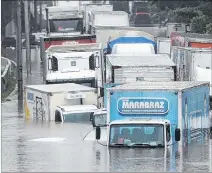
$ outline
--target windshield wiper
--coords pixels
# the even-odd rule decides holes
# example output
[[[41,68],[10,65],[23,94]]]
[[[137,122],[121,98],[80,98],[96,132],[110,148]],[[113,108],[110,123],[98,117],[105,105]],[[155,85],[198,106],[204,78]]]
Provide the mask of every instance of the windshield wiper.
[[[128,146],[130,145],[124,144],[111,144],[114,146]]]
[[[143,144],[145,143],[141,144],[143,143],[139,144],[133,143],[135,144],[131,144],[127,146],[143,146],[152,147],[152,145],[148,144]]]
[[[142,143],[144,144],[140,143],[142,144],[131,144],[128,146],[133,146],[131,147],[136,146],[143,146],[146,147],[144,146],[149,147],[163,147],[163,145],[161,144],[153,145]]]
[[[164,145],[160,144],[155,145],[158,147],[164,147]]]

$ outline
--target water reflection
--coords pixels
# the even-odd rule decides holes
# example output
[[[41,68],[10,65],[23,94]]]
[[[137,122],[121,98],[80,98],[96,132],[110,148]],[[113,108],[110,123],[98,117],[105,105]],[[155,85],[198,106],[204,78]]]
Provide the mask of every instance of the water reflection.
[[[17,164],[18,168],[17,169],[18,172],[27,172],[27,170],[24,165],[25,165],[25,161],[27,160],[27,155],[25,151],[26,151],[26,149],[25,140],[23,136],[18,136],[17,143]]]
[[[140,148],[129,149],[113,148],[109,149],[110,169],[111,172],[122,171],[149,172],[156,172],[160,171],[164,172],[183,171],[198,171],[211,172],[211,142],[205,141],[205,143],[197,143],[181,148],[177,145],[172,146],[167,149],[148,149]]]

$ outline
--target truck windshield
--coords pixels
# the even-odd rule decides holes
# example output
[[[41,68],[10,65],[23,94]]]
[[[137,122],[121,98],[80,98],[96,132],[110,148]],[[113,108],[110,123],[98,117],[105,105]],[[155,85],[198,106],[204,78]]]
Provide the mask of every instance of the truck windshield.
[[[144,147],[142,146],[157,147],[163,147],[164,145],[164,126],[159,124],[120,124],[116,125],[111,125],[110,130],[110,146],[139,146]]]
[[[80,32],[81,30],[81,24],[80,19],[76,18],[74,19],[53,19],[49,20],[50,28],[50,32],[64,33],[65,32]]]
[[[91,117],[93,113],[94,112],[88,112],[84,113],[67,113],[63,114],[64,118],[64,122],[80,123],[90,123]]]

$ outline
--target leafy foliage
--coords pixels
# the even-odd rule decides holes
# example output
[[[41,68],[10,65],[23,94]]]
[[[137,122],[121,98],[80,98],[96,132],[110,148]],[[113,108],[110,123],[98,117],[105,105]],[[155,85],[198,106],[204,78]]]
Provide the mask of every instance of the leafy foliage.
[[[212,1],[206,0],[186,1],[181,0],[175,1],[169,0],[163,1],[165,0],[153,0],[155,1],[151,1],[152,11],[158,13],[160,19],[164,21],[164,17],[169,19],[169,22],[186,23],[186,24],[190,23],[191,25],[192,32],[203,33],[211,33],[212,29]]]

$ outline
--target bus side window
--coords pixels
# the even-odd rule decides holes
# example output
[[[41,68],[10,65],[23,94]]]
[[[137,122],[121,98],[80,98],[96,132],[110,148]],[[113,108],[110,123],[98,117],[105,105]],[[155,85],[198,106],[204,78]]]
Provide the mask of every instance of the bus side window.
[[[171,137],[171,136],[170,132],[171,134],[170,129],[170,125],[168,125],[170,124],[166,125],[166,141],[169,142]]]

